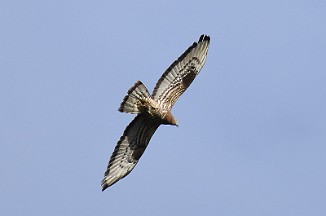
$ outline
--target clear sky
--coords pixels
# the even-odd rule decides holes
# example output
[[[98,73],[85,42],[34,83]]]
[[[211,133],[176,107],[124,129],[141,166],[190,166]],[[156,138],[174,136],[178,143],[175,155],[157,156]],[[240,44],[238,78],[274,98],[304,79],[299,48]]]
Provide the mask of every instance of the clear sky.
[[[111,1],[107,0],[85,1],[0,0],[0,215],[160,215],[182,215],[291,216],[326,216],[326,0],[231,1]],[[197,78],[172,109],[181,127],[161,126],[154,135],[145,153],[131,174],[102,193],[100,184],[110,156],[125,127],[133,119],[132,115],[119,113],[117,109],[125,94],[135,81],[140,80],[151,90],[165,69],[202,34],[210,34],[211,43],[206,64]]]

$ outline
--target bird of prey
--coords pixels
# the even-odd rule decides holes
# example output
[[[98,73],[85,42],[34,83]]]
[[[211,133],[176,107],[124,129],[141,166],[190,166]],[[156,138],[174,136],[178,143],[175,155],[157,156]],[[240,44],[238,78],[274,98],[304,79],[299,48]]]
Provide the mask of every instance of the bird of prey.
[[[117,144],[111,156],[101,185],[103,191],[107,188],[126,176],[131,172],[143,154],[152,136],[156,130],[161,124],[170,125],[177,125],[177,121],[171,113],[171,109],[180,96],[190,85],[194,79],[199,73],[203,66],[206,60],[209,45],[210,41],[210,37],[206,35],[201,35],[198,41],[193,43],[177,60],[173,62],[167,70],[163,74],[157,83],[152,94],[149,93],[147,89],[141,81],[137,81],[129,90],[127,94],[124,98],[120,106],[119,111],[128,113],[137,114],[133,121],[127,126],[123,134]]]

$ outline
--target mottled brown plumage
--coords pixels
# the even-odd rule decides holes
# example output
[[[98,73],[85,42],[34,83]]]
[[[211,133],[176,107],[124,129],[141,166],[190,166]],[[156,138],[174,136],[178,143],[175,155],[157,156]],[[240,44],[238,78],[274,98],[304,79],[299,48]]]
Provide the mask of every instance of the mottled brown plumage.
[[[182,93],[187,89],[198,74],[206,61],[207,53],[210,41],[210,37],[206,35],[201,35],[199,41],[194,43],[175,61],[171,65],[163,74],[157,83],[151,96],[148,91],[141,81],[137,81],[129,90],[120,106],[119,111],[129,113],[138,114],[134,119],[127,127],[117,144],[111,157],[102,183],[102,190],[104,190],[118,181],[130,173],[144,152],[152,136],[161,124],[172,125],[177,125],[177,122],[171,113],[171,109]]]

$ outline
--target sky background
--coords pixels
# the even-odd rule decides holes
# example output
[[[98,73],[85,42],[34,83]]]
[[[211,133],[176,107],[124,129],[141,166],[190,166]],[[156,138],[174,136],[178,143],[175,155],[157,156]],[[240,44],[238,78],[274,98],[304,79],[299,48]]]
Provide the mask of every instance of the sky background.
[[[232,1],[111,1],[107,0],[85,1],[0,0],[0,215],[160,215],[248,215],[253,216],[270,215],[287,216],[326,215],[326,0]],[[161,126],[154,135],[145,153],[131,174],[102,193],[100,184],[110,156],[124,129],[133,118],[131,114],[119,113],[117,110],[128,89],[139,79],[151,90],[166,68],[190,46],[202,34],[211,35],[211,41],[206,64],[199,75],[173,108],[173,112],[179,123],[179,127]]]

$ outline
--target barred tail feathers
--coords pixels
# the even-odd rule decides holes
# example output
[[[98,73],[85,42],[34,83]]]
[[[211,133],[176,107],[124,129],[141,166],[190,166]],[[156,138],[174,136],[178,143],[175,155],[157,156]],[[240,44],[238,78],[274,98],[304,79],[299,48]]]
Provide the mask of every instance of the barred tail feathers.
[[[144,108],[144,103],[146,98],[150,98],[151,97],[147,89],[141,81],[137,81],[128,91],[127,95],[124,97],[123,101],[120,106],[119,111],[128,113],[137,114],[141,113]]]

